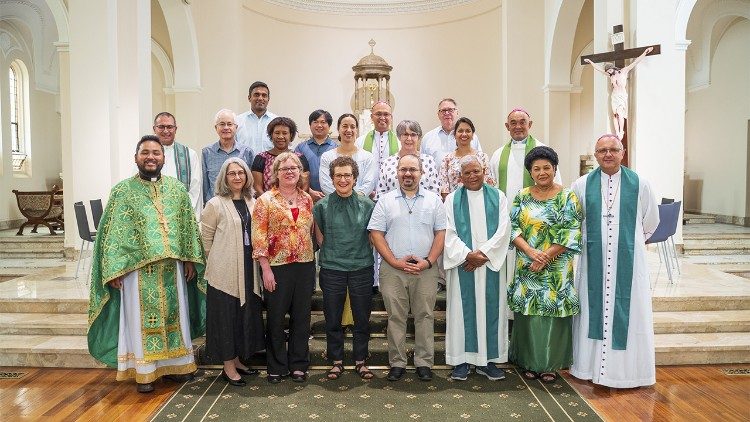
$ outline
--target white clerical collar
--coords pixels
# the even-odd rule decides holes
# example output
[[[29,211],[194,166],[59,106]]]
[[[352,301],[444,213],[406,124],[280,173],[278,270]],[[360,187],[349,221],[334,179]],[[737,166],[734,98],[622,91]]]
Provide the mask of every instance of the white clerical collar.
[[[525,145],[528,139],[528,135],[527,137],[520,141],[517,141],[513,139],[511,139],[512,143],[512,145],[518,145],[522,144]]]
[[[603,171],[602,170],[601,175],[602,179],[607,179],[611,178],[615,179],[619,179],[621,175],[621,168],[618,168],[618,171],[615,173],[611,175],[609,175]]]

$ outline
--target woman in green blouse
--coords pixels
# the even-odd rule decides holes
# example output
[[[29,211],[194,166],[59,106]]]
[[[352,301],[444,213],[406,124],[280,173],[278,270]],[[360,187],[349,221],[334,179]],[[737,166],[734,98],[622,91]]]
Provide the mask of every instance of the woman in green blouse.
[[[525,158],[524,165],[536,184],[520,191],[514,200],[511,212],[512,233],[511,240],[518,250],[515,277],[508,287],[508,303],[515,315],[510,344],[509,359],[522,368],[524,377],[531,380],[539,378],[546,383],[554,383],[557,377],[556,371],[572,364],[572,316],[580,312],[579,298],[573,284],[573,256],[580,253],[582,212],[579,200],[571,190],[553,182],[558,163],[557,153],[549,147],[541,146],[532,149]]]
[[[326,332],[327,354],[333,365],[326,375],[329,380],[337,380],[343,374],[344,333],[341,321],[348,290],[354,323],[353,336],[353,351],[356,372],[363,379],[370,379],[375,376],[365,365],[370,334],[369,320],[371,312],[373,273],[373,255],[367,228],[374,206],[370,199],[353,191],[359,172],[358,164],[349,156],[339,156],[332,161],[329,168],[320,171],[329,171],[335,190],[314,205],[313,211],[317,241],[320,246],[319,258],[320,262],[319,283],[322,290]]]

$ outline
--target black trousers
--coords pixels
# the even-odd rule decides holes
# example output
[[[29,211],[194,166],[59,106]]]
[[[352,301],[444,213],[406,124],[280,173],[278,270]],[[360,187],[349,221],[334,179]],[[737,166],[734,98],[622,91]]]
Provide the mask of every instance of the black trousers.
[[[373,266],[353,271],[343,271],[321,268],[319,274],[319,281],[323,296],[323,300],[328,358],[334,361],[342,361],[344,356],[344,333],[341,321],[347,291],[348,289],[354,322],[353,352],[355,361],[364,361],[368,354],[368,344],[370,336],[370,328],[369,324],[372,302]]]
[[[312,287],[315,275],[315,262],[305,262],[280,265],[271,267],[276,283],[276,288],[273,292],[265,291],[265,298],[267,309],[266,334],[267,348],[267,367],[269,375],[285,375],[294,371],[307,371],[310,360],[309,354],[310,316],[311,311]],[[284,329],[284,319],[286,314],[290,315],[289,326],[289,338],[287,347]]]

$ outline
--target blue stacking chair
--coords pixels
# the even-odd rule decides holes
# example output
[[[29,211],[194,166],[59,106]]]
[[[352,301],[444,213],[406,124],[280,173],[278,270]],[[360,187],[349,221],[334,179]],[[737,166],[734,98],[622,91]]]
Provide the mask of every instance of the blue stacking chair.
[[[658,226],[653,234],[646,242],[648,244],[656,244],[660,255],[660,260],[664,262],[667,270],[669,280],[673,283],[672,262],[673,258],[676,263],[678,271],[680,271],[674,242],[672,238],[676,232],[679,219],[681,204],[680,200],[675,202],[659,204],[659,211],[660,221]]]

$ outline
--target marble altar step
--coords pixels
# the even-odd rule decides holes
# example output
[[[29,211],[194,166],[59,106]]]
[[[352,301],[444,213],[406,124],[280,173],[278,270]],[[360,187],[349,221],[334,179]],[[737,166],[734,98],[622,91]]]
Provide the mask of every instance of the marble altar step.
[[[750,332],[750,310],[724,310],[720,311],[692,311],[658,312],[654,312],[654,330],[656,334],[712,333],[733,332]]]
[[[77,314],[73,313],[0,313],[0,335],[10,334],[15,335],[35,335],[58,336],[84,336],[87,334],[88,322],[88,315],[81,313]]]
[[[70,336],[20,335],[0,334],[0,366],[58,367],[75,368],[100,368],[105,366],[96,361],[88,352],[86,335]]]
[[[48,236],[0,236],[0,249],[12,248],[23,249],[46,250],[62,250],[64,246],[64,238],[62,235]]]
[[[750,332],[731,332],[727,333],[700,333],[678,334],[655,334],[656,365],[672,365],[738,363],[750,363]]]
[[[34,259],[43,258],[64,258],[64,254],[63,250],[39,250],[24,248],[8,248],[4,249],[0,249],[0,259],[23,259],[36,258]]]
[[[683,220],[685,224],[713,224],[716,222],[716,218],[714,216],[691,213],[685,212],[683,216]]]

